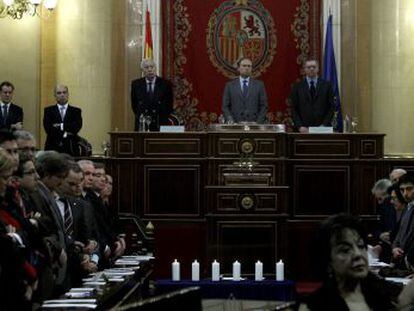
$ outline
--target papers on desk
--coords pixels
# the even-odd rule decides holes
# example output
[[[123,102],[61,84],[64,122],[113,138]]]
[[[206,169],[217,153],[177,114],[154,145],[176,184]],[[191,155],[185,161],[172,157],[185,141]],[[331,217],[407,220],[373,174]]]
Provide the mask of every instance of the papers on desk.
[[[123,256],[117,260],[116,259],[115,265],[118,266],[138,266],[140,262],[147,261],[154,259],[154,258],[155,257],[146,255],[147,256]]]
[[[384,278],[388,281],[399,283],[404,284],[402,285],[406,285],[412,280],[407,278],[390,277],[389,277]]]
[[[161,127],[160,125],[160,132],[167,133],[184,133],[185,131],[185,127],[183,126],[166,126],[162,125]]]
[[[52,304],[43,304],[42,307],[43,309],[47,309],[49,308],[53,309],[57,309],[61,308],[64,309],[71,308],[94,309],[98,308],[96,304],[83,304],[85,303],[76,304],[70,303],[54,304],[50,303]]]
[[[317,127],[309,127],[309,133],[318,134],[328,134],[333,133],[333,127],[319,126]]]
[[[82,308],[93,309],[97,308],[96,299],[55,299],[53,300],[48,300],[43,302],[42,308],[54,308],[52,309],[61,308]]]

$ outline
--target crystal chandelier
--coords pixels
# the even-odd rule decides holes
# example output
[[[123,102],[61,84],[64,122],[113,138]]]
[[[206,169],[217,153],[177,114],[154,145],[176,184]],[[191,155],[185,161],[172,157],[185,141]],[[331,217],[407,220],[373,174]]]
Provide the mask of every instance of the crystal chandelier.
[[[49,12],[53,11],[56,7],[58,0],[0,0],[2,3],[0,1],[0,19],[8,16],[14,19],[21,19],[24,15],[28,15],[32,16],[36,15],[40,15],[40,10],[39,6],[43,3],[43,5]]]

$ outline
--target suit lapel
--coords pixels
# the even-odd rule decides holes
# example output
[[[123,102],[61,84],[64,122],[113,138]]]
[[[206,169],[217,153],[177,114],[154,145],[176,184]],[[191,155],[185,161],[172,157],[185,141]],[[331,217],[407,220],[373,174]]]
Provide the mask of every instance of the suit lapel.
[[[322,87],[323,82],[322,81],[319,77],[317,80],[317,84],[315,98],[316,99],[320,93],[320,91]]]
[[[301,83],[302,83],[302,87],[301,87],[305,95],[308,100],[308,103],[311,103],[312,101],[310,92],[308,83],[307,82],[306,78],[304,78]]]

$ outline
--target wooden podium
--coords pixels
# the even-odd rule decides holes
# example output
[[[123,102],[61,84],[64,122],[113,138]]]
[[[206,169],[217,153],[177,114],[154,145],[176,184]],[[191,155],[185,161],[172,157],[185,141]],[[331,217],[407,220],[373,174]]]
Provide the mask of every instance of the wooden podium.
[[[210,275],[210,262],[215,259],[221,261],[223,273],[230,273],[233,260],[242,261],[242,274],[254,274],[254,262],[260,259],[264,264],[265,274],[274,274],[276,260],[283,257],[289,277],[305,279],[311,270],[309,251],[312,235],[320,220],[331,214],[342,212],[358,215],[369,221],[376,221],[375,206],[369,191],[375,181],[383,176],[383,134],[298,134],[276,133],[277,129],[269,128],[240,127],[203,132],[161,133],[111,132],[111,156],[108,160],[109,170],[114,176],[114,202],[119,211],[137,214],[144,220],[150,220],[155,224],[156,274],[160,277],[170,277],[170,264],[176,257],[182,264],[183,278],[190,278],[190,263],[195,259],[200,260],[204,276]]]

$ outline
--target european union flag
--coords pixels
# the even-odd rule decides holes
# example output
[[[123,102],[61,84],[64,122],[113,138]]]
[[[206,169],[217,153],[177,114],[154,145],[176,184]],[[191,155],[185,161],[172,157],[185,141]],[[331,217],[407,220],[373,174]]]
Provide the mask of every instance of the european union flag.
[[[328,81],[330,81],[332,85],[335,98],[335,105],[334,110],[336,122],[336,130],[341,133],[343,129],[343,124],[342,117],[339,90],[337,74],[335,57],[333,41],[332,30],[332,15],[331,13],[328,19],[325,41],[325,45],[323,67],[323,78]]]

